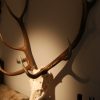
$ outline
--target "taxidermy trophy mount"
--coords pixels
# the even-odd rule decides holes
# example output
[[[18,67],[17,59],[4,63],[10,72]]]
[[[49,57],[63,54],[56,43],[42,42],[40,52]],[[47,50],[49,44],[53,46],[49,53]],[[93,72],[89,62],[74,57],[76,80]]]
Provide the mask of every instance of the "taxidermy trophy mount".
[[[53,78],[52,72],[51,74],[49,71],[49,70],[56,66],[56,65],[62,61],[69,61],[71,57],[73,54],[73,50],[76,48],[80,41],[84,33],[85,29],[86,22],[87,20],[88,14],[90,10],[93,6],[96,0],[86,1],[88,0],[81,0],[82,2],[82,16],[80,24],[80,28],[76,37],[72,42],[71,44],[69,40],[68,39],[69,45],[66,50],[61,53],[60,55],[47,65],[40,69],[37,65],[35,61],[34,56],[33,57],[29,41],[28,35],[24,22],[24,16],[26,13],[28,8],[29,2],[29,0],[26,0],[25,2],[25,6],[23,11],[19,18],[12,12],[11,8],[8,3],[4,0],[4,2],[8,10],[11,15],[16,21],[20,27],[20,28],[22,31],[22,33],[24,41],[24,45],[21,47],[17,48],[13,47],[5,41],[2,34],[0,32],[0,40],[3,44],[9,48],[14,50],[21,51],[25,54],[26,58],[20,57],[19,60],[16,62],[22,65],[22,69],[19,70],[14,72],[8,72],[1,68],[0,67],[0,71],[6,75],[11,76],[19,75],[23,73],[27,73],[25,74],[30,78],[31,90],[30,100],[39,100],[43,98],[46,94],[48,90],[48,87],[50,82]],[[26,62],[27,64],[27,65],[25,64]]]

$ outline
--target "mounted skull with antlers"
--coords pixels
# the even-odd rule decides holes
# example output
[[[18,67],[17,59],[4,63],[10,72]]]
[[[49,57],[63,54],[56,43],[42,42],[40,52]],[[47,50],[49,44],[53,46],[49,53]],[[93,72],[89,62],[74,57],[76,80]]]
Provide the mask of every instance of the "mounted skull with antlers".
[[[21,15],[19,16],[21,17],[17,17],[12,11],[8,5],[6,1],[7,0],[4,0],[5,3],[9,12],[12,16],[18,23],[22,31],[22,33],[24,40],[24,45],[21,47],[17,48],[13,47],[10,45],[3,39],[2,34],[0,34],[0,41],[5,45],[11,49],[20,51],[24,52],[24,53],[26,57],[24,58],[20,57],[19,63],[21,64],[23,68],[15,72],[10,73],[10,72],[5,71],[4,69],[0,68],[0,71],[6,75],[11,76],[19,75],[23,73],[26,73],[29,78],[30,76],[31,80],[30,79],[31,83],[31,84],[33,88],[31,88],[32,90],[30,100],[39,100],[45,96],[49,82],[53,79],[53,75],[47,72],[52,68],[56,66],[56,65],[62,61],[66,61],[70,60],[71,57],[73,53],[73,51],[79,43],[84,32],[87,18],[89,12],[95,1],[96,0],[94,0],[91,2],[87,2],[86,0],[82,0],[82,6],[83,8],[82,13],[82,17],[80,25],[80,28],[78,33],[76,37],[71,44],[69,41],[69,45],[67,49],[63,52],[56,58],[50,63],[44,67],[40,69],[37,67],[34,57],[33,57],[30,45],[27,31],[24,24],[23,18],[25,14],[26,13],[28,8],[29,0],[26,0],[25,6],[23,11]],[[27,63],[27,65],[26,67],[24,63]],[[34,85],[36,85],[34,86],[38,88],[34,88],[33,84]],[[44,82],[45,79],[45,84]],[[34,82],[33,80],[34,78]]]

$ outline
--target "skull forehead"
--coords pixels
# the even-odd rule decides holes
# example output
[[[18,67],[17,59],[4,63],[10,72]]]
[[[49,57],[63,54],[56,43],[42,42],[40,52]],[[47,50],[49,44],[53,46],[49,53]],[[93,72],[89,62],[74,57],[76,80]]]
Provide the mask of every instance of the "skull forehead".
[[[48,72],[48,73],[39,77],[35,79],[30,79],[30,82],[31,90],[35,91],[33,90],[39,90],[46,86],[46,88],[51,81],[52,81],[53,77],[52,73]],[[38,69],[35,69],[31,72],[34,74],[35,74],[40,71],[39,67]]]

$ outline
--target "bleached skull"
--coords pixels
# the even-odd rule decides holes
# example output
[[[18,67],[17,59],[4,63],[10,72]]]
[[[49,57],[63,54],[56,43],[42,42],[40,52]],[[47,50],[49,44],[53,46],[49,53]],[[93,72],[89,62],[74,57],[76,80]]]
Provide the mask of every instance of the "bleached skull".
[[[48,90],[48,85],[49,87],[50,81],[51,83],[53,79],[53,75],[52,74],[48,72],[48,73],[39,77],[35,79],[31,79],[31,77],[29,81],[30,81],[30,85],[31,91],[30,100],[41,100],[45,97]],[[37,73],[37,72],[41,70],[39,69],[35,70],[37,69],[33,70],[33,74]]]

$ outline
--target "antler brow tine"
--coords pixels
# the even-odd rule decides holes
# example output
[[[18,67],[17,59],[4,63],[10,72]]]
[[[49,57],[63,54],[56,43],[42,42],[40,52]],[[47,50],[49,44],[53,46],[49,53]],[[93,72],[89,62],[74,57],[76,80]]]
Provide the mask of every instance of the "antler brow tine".
[[[1,32],[0,35],[0,41],[9,48],[15,50],[24,51],[24,48],[22,47],[16,48],[7,43],[3,38]]]

